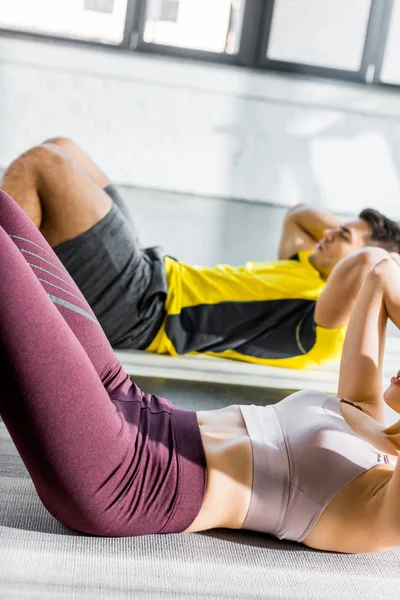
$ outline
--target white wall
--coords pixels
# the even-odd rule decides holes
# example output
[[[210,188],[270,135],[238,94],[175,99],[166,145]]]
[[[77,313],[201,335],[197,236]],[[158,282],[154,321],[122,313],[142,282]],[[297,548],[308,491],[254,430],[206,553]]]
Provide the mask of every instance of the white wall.
[[[398,92],[249,71],[244,69],[188,62],[58,43],[2,38],[0,42],[0,168],[4,168],[20,152],[50,136],[65,135],[74,138],[85,148],[116,182],[130,186],[210,197],[235,198],[273,203],[286,206],[302,200],[351,215],[366,206],[375,206],[400,219],[400,97]]]

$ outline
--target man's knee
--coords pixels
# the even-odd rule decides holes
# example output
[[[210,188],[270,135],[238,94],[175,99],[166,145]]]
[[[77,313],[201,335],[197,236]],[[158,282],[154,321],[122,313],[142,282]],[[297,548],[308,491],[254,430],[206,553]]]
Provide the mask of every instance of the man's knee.
[[[52,145],[57,146],[70,153],[73,153],[76,148],[77,148],[77,144],[74,142],[69,138],[65,137],[58,136],[56,137],[50,138],[44,141],[42,145]]]
[[[20,156],[16,161],[22,168],[30,170],[35,174],[41,174],[46,175],[50,168],[54,173],[54,170],[62,168],[68,160],[68,157],[59,151],[57,147],[51,145],[51,144],[44,143],[33,147]]]
[[[30,148],[13,161],[6,171],[4,177],[5,181],[16,177],[21,178],[31,177],[47,169],[50,163],[54,164],[54,161],[59,161],[59,157],[54,152],[51,148],[44,144]]]

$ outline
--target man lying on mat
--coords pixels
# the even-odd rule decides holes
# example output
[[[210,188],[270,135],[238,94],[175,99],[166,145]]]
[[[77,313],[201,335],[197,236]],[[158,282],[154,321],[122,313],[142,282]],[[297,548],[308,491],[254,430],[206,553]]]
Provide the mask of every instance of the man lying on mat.
[[[87,299],[114,348],[139,349],[174,355],[196,352],[261,364],[295,368],[306,368],[340,357],[345,331],[357,294],[368,271],[381,256],[378,246],[390,252],[400,252],[400,226],[377,211],[368,209],[361,212],[358,219],[344,225],[332,214],[302,205],[290,209],[285,218],[277,261],[250,262],[243,266],[218,265],[214,267],[190,266],[164,255],[160,248],[142,248],[125,206],[116,189],[85,153],[72,140],[56,138],[29,150],[12,163],[4,176],[2,186],[26,212],[53,248]]]

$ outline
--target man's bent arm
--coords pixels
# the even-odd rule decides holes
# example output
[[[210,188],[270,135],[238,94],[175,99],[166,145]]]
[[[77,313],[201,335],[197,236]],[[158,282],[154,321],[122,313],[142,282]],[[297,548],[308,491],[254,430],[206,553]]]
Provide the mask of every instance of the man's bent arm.
[[[388,258],[389,254],[386,250],[376,247],[366,247],[355,252],[341,260],[334,268],[328,278],[325,288],[317,301],[314,318],[317,325],[327,328],[337,328],[347,325],[359,291],[370,269],[378,262],[384,258]]]
[[[340,220],[330,213],[314,208],[312,208],[305,204],[298,204],[287,211],[284,222],[280,243],[278,255],[279,259],[287,259],[302,250],[310,250],[314,249],[315,245],[323,236],[324,229],[340,227]]]

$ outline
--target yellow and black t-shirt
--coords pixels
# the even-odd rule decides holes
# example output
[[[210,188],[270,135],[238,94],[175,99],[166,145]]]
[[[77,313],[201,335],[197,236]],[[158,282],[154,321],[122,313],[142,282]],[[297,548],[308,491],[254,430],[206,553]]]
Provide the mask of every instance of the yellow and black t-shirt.
[[[308,260],[309,252],[300,252],[291,259],[266,262],[250,262],[243,266],[218,265],[214,267],[190,266],[168,257],[164,259],[169,291],[165,303],[166,317],[161,328],[147,350],[153,352],[175,355],[190,353],[205,353],[210,355],[262,364],[294,368],[306,368],[340,357],[346,328],[327,329],[315,325],[314,316],[316,302],[325,285]]]

